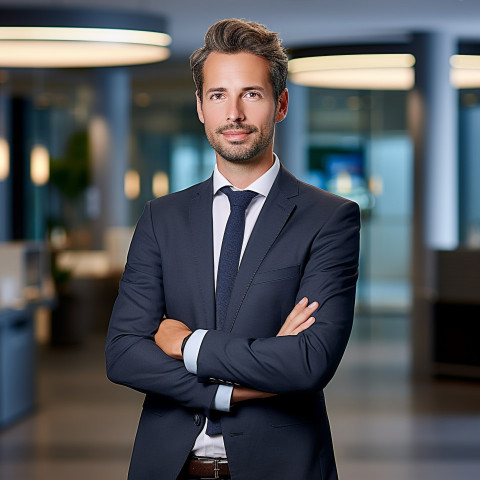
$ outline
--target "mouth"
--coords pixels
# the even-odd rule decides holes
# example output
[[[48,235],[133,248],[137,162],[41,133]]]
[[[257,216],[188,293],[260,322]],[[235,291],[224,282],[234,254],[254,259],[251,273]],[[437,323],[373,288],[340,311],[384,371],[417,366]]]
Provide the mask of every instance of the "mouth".
[[[241,142],[248,138],[250,134],[254,133],[256,130],[256,128],[252,126],[233,127],[229,125],[218,129],[216,133],[223,135],[228,141],[236,143],[237,142]]]
[[[251,132],[242,130],[229,130],[222,132],[222,135],[228,140],[232,142],[239,142],[245,140],[249,136]]]

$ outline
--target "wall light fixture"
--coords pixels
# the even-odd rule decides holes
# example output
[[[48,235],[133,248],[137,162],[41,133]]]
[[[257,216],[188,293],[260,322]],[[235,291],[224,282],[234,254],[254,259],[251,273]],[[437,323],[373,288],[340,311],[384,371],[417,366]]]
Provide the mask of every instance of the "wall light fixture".
[[[5,139],[0,137],[0,181],[4,181],[8,178],[10,171],[10,150],[8,141]]]

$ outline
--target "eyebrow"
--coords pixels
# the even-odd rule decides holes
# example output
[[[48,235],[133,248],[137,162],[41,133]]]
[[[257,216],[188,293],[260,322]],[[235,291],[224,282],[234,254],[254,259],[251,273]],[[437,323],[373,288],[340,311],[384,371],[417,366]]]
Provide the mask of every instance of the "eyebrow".
[[[212,88],[208,89],[205,93],[207,94],[215,92],[224,92],[228,90],[225,88],[219,87],[217,88]]]
[[[265,88],[264,88],[260,86],[254,86],[256,85],[252,86],[246,87],[241,90],[245,91],[252,90],[256,90],[265,91]]]
[[[259,90],[263,92],[264,90],[265,92],[265,88],[260,86],[254,86],[256,85],[252,86],[243,87],[241,91]],[[207,94],[215,92],[226,92],[228,89],[224,87],[219,87],[217,88],[212,88],[208,89],[205,93]]]

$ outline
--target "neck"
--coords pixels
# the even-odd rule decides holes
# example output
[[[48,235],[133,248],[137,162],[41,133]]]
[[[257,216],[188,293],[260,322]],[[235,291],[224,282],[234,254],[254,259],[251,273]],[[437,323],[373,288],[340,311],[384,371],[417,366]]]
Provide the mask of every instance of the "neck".
[[[217,166],[220,173],[234,186],[240,189],[245,189],[270,169],[274,162],[273,150],[259,161],[252,161],[245,163],[233,163],[228,161],[217,155]]]

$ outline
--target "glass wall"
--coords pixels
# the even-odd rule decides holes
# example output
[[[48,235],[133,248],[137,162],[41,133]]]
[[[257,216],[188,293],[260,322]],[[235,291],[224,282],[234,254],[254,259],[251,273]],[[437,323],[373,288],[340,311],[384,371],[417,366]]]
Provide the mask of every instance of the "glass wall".
[[[460,128],[459,135],[460,183],[459,187],[460,197],[460,242],[463,247],[480,249],[480,190],[479,186],[480,172],[480,137],[478,133],[480,129],[480,89],[473,90],[462,90],[460,96],[459,116]]]
[[[406,93],[391,91],[356,91],[325,89],[309,89],[309,175],[308,182],[357,201],[362,209],[361,258],[360,278],[357,303],[358,307],[390,312],[406,312],[410,305],[410,269],[412,221],[413,175],[413,150],[407,129],[406,112]]]

